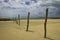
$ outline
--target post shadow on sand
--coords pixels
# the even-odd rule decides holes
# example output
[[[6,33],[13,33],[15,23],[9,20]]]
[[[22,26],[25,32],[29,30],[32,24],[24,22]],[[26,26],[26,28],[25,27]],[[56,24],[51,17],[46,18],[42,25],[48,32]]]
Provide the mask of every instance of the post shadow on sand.
[[[29,30],[26,32],[33,32],[35,31]]]
[[[29,32],[33,32],[35,31],[29,30],[27,31]]]
[[[46,37],[46,39],[53,40],[55,39],[49,38],[51,37]]]

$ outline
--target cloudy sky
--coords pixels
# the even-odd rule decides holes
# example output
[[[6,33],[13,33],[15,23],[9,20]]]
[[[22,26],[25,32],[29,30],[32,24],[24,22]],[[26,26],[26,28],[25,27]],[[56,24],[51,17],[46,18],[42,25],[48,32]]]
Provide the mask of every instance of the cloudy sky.
[[[21,18],[26,18],[28,12],[32,13],[30,15],[31,18],[37,18],[44,17],[45,16],[45,12],[46,8],[49,8],[49,13],[48,17],[60,17],[60,0],[0,0],[0,18],[10,18],[17,17],[18,14],[22,15],[21,16]]]

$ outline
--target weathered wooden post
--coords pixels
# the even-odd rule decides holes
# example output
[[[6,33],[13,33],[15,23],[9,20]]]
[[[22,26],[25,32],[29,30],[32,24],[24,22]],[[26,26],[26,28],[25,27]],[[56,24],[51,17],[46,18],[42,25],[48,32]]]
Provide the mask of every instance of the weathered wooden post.
[[[16,17],[15,18],[16,24],[18,24]]]
[[[19,24],[20,26],[20,15],[18,13],[18,18]]]
[[[48,7],[46,10],[46,15],[44,25],[44,38],[46,38],[47,32],[47,28],[46,27],[47,23],[48,13]]]
[[[27,21],[27,26],[26,31],[28,31],[29,26],[29,22],[30,12],[28,12]]]

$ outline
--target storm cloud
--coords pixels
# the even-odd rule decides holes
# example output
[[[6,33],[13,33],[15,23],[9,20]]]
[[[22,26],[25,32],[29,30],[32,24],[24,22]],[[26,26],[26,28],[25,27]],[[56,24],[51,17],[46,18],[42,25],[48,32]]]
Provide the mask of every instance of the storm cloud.
[[[48,17],[60,17],[60,1],[59,0],[31,0],[31,1],[27,1],[28,0],[22,1],[20,0],[19,2],[17,1],[16,3],[15,1],[11,1],[6,3],[5,2],[2,2],[0,1],[0,18],[3,18],[6,17],[6,18],[13,18],[13,17],[17,17],[18,14],[20,14],[21,15],[21,18],[26,18],[28,12],[32,13],[30,14],[30,18],[40,18],[40,17],[45,17],[45,12],[47,7],[49,9],[49,14]],[[21,2],[20,1],[21,1]],[[19,3],[20,2],[20,3]]]

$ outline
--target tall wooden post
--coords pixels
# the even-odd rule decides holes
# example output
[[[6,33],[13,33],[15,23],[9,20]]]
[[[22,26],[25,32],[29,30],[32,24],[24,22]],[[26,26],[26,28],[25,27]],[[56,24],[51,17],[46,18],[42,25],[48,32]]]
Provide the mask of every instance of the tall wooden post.
[[[18,18],[19,24],[20,26],[20,15],[18,13]]]
[[[46,27],[47,23],[48,13],[48,7],[46,10],[46,15],[44,25],[44,38],[46,38],[47,32],[47,28]]]
[[[29,26],[29,22],[30,12],[28,12],[27,21],[27,27],[26,31],[28,31]]]

